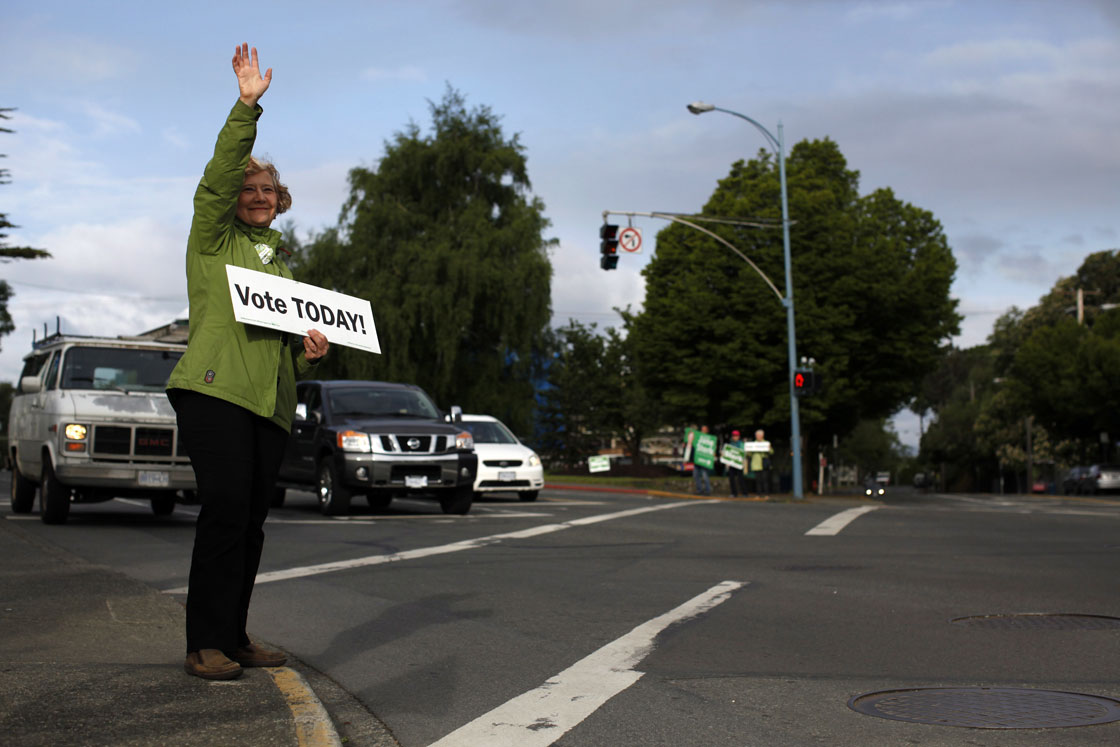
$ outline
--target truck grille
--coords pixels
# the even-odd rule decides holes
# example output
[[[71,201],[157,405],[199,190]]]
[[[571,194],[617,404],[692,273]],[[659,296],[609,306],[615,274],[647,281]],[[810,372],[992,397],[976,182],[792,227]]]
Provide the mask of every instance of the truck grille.
[[[95,425],[93,429],[92,448],[92,456],[107,458],[137,458],[147,460],[170,461],[174,456],[186,460],[186,455],[181,443],[176,446],[176,433],[174,428]]]
[[[445,436],[395,434],[391,435],[380,435],[381,447],[387,452],[412,453],[416,454],[423,453],[429,454],[434,453],[443,453],[448,449],[449,437]]]
[[[522,464],[522,460],[484,460],[484,466],[495,468],[499,468],[520,467]]]

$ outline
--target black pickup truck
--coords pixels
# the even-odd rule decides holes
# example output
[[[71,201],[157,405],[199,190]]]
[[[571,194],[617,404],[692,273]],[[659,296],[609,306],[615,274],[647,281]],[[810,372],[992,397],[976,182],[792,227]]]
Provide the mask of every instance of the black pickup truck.
[[[348,513],[353,495],[363,494],[372,508],[385,509],[395,496],[412,495],[437,497],[444,514],[467,514],[471,508],[477,464],[472,435],[460,424],[461,411],[455,406],[449,415],[442,412],[419,386],[373,381],[340,380],[336,381],[305,381],[297,383],[297,412],[280,471],[275,505],[283,504],[285,488],[315,490],[323,514],[336,515]]]

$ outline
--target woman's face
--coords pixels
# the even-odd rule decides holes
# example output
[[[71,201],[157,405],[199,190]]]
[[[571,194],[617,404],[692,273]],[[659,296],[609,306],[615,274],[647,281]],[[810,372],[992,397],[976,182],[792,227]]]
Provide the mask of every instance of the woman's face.
[[[273,182],[272,175],[267,171],[261,171],[245,178],[238,200],[236,215],[240,220],[252,226],[263,227],[268,227],[276,216],[278,196]]]

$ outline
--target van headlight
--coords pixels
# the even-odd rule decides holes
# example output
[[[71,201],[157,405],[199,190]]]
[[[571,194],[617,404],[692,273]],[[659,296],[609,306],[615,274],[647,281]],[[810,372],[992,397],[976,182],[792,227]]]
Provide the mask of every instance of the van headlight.
[[[536,453],[531,453],[527,461],[528,467],[537,467],[541,465],[541,461],[539,457]]]
[[[71,423],[66,425],[64,431],[65,437],[70,440],[78,441],[86,439],[88,431],[86,426],[82,424]]]
[[[371,452],[370,436],[366,433],[348,430],[337,433],[337,444],[339,448],[345,451],[356,452]]]
[[[472,434],[468,431],[463,431],[456,436],[456,449],[469,450],[473,450],[474,446],[474,442]]]

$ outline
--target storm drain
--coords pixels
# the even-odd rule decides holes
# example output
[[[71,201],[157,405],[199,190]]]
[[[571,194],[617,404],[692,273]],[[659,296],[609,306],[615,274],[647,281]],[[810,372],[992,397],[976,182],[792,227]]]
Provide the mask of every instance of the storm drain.
[[[1081,614],[1023,613],[1019,614],[987,615],[963,617],[950,620],[953,624],[976,628],[1008,630],[1107,630],[1120,629],[1120,618],[1108,616]]]
[[[1105,697],[1055,691],[1000,688],[928,688],[876,692],[853,697],[847,705],[855,711],[880,718],[924,724],[990,729],[1035,729],[1086,726],[1120,721],[1120,701]]]

